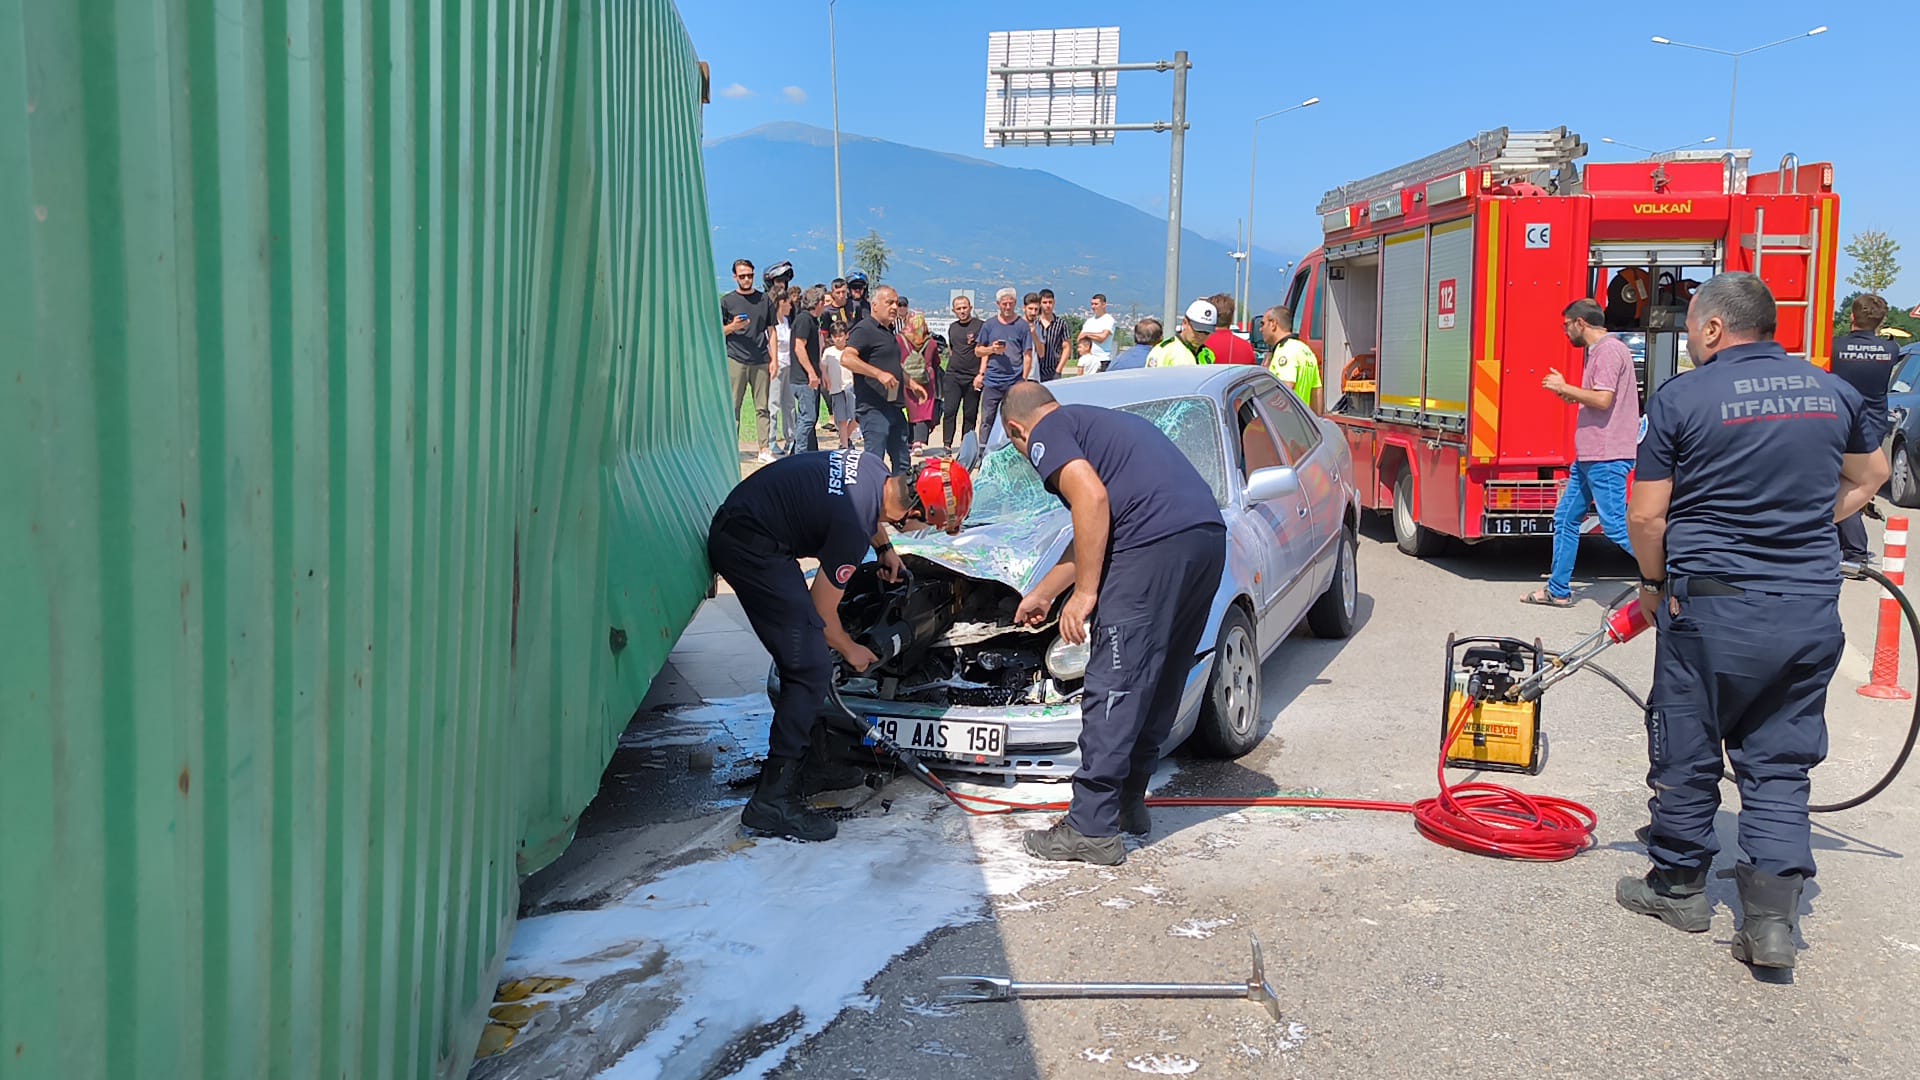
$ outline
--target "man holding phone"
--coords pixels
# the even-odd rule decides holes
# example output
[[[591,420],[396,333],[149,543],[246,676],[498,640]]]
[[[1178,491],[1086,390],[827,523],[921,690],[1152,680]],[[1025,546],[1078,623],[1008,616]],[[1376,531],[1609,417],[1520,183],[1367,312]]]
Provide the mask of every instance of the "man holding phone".
[[[763,464],[773,461],[769,448],[769,359],[778,352],[777,333],[766,295],[755,287],[755,266],[747,259],[736,259],[733,264],[733,275],[737,288],[722,299],[722,311],[733,401],[733,421],[737,425],[745,396],[751,388],[756,408],[757,459]]]
[[[986,449],[1003,400],[1008,390],[1017,383],[1033,377],[1034,349],[1029,323],[1016,312],[1017,292],[1008,286],[996,293],[996,316],[987,320],[979,332],[975,352],[981,361],[981,370],[973,385],[983,391],[977,440],[981,449]]]

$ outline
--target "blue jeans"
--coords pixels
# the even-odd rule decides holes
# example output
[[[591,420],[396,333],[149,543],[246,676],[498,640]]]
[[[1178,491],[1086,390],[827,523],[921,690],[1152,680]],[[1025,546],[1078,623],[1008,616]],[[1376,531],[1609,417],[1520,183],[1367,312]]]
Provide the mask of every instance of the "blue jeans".
[[[820,392],[802,383],[792,385],[790,389],[794,419],[792,447],[792,453],[808,453],[818,450],[817,426],[819,419]]]
[[[1626,481],[1634,462],[1625,460],[1574,463],[1555,510],[1552,562],[1547,591],[1555,599],[1566,599],[1571,597],[1571,580],[1579,545],[1581,526],[1590,508],[1596,509],[1604,534],[1629,555],[1633,554],[1626,523]]]

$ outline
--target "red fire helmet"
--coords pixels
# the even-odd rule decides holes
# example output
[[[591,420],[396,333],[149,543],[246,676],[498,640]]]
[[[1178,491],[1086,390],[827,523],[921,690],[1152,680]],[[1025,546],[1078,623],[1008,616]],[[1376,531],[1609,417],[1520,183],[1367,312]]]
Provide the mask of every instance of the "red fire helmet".
[[[925,464],[913,485],[918,514],[930,524],[952,533],[957,532],[971,508],[973,489],[970,473],[965,467],[950,459],[935,459]]]

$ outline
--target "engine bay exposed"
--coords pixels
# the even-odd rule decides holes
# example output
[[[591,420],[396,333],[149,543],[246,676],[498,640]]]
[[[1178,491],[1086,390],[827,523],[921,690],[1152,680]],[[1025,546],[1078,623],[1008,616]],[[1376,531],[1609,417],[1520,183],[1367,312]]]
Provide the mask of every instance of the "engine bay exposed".
[[[880,661],[866,672],[844,679],[839,688],[845,693],[884,700],[948,706],[998,707],[1057,704],[1077,699],[1083,686],[1084,653],[1076,671],[1055,659],[1064,678],[1048,669],[1048,653],[1057,641],[1057,612],[1036,629],[1013,624],[1021,594],[1003,583],[968,577],[924,558],[908,555],[903,557],[910,576],[892,585],[879,578],[876,564],[865,564],[850,580],[840,606],[841,619],[850,636],[875,652]]]

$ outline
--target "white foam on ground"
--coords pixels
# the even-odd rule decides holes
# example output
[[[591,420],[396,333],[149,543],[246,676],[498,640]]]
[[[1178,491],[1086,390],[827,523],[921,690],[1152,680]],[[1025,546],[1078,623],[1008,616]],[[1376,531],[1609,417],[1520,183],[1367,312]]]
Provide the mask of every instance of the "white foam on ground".
[[[1162,1055],[1147,1054],[1132,1058],[1125,1063],[1128,1069],[1152,1075],[1179,1076],[1192,1074],[1200,1068],[1200,1061],[1177,1054]]]
[[[1018,908],[1021,893],[1093,867],[1042,862],[1024,852],[1020,833],[1048,823],[1040,814],[981,817],[959,814],[931,792],[916,789],[896,798],[888,815],[842,822],[837,840],[822,845],[763,840],[722,857],[670,870],[605,908],[552,914],[522,921],[517,927],[501,977],[564,976],[578,980],[562,997],[580,997],[591,982],[633,970],[664,950],[667,966],[648,986],[678,1005],[639,1045],[600,1075],[607,1080],[702,1077],[740,1035],[771,1024],[750,1060],[726,1062],[733,1077],[760,1078],[847,1008],[874,1008],[864,987],[889,964],[936,929],[985,919],[991,897],[1013,897]],[[763,695],[746,695],[674,711],[622,740],[626,748],[699,744],[723,737],[747,754],[764,754],[771,712]],[[1008,788],[977,788],[979,793],[1024,803],[1070,799],[1069,785],[1033,782]],[[915,1001],[908,1011],[940,1016],[938,1003]],[[930,1043],[915,1050],[944,1057],[950,1048]],[[1154,776],[1157,789],[1176,769],[1168,762]]]

